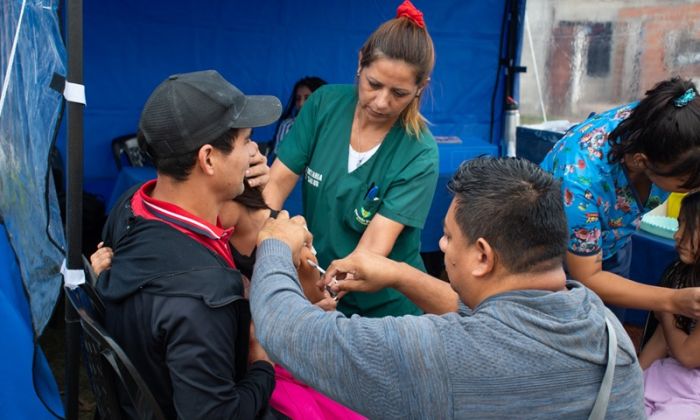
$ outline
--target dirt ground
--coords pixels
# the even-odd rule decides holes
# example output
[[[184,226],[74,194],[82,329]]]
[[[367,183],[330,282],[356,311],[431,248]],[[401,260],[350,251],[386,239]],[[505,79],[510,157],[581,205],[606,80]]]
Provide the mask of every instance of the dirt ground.
[[[53,317],[46,328],[43,335],[40,339],[40,345],[46,356],[55,378],[63,399],[64,396],[65,384],[65,325],[63,317],[64,312],[62,300],[56,307]],[[80,388],[79,399],[79,420],[90,420],[94,418],[95,402],[89,383],[86,371],[81,360],[81,364],[79,384]]]

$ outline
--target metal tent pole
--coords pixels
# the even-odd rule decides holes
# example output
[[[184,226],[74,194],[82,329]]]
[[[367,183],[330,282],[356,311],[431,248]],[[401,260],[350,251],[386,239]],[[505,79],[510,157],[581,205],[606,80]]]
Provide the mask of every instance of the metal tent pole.
[[[517,55],[522,25],[521,16],[521,0],[509,0],[508,33],[505,86],[503,146],[506,156],[516,156],[516,128],[519,123],[519,107],[518,103],[515,99],[515,86],[518,73],[525,71],[525,68],[517,64]],[[522,1],[523,8],[526,1]]]
[[[83,169],[83,115],[84,105],[70,100],[67,105],[68,127],[67,159],[68,163],[67,179],[66,222],[67,248],[67,270],[82,270],[82,211]],[[65,376],[65,404],[66,420],[78,420],[79,373],[80,357],[80,335],[81,331],[78,315],[66,297],[65,306],[66,335],[65,339],[66,351]],[[68,59],[67,82],[83,86],[83,0],[67,0],[67,49]]]

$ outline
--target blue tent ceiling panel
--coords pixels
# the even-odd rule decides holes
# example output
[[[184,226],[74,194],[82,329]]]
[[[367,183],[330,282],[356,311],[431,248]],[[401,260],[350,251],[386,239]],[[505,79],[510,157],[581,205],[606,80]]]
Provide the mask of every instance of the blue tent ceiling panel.
[[[286,101],[295,80],[306,75],[317,75],[333,83],[353,83],[359,49],[366,38],[379,24],[393,16],[400,1],[359,0],[354,2],[313,0],[295,1],[235,1],[211,0],[206,2],[153,0],[148,2],[129,0],[118,2],[85,2],[85,78],[88,102],[85,112],[85,175],[88,183],[91,178],[113,178],[117,174],[110,155],[109,143],[112,138],[136,130],[140,110],[148,95],[157,84],[170,74],[209,68],[215,68],[247,94],[273,94]],[[491,100],[498,76],[502,85],[503,70],[497,75],[502,24],[507,1],[477,2],[448,1],[432,2],[416,0],[415,4],[423,11],[436,48],[436,63],[431,89],[423,108],[436,134],[452,134],[465,138],[476,137],[489,141],[491,128]],[[500,137],[502,88],[496,95],[495,141]],[[272,126],[255,130],[255,140],[265,141],[272,137]]]

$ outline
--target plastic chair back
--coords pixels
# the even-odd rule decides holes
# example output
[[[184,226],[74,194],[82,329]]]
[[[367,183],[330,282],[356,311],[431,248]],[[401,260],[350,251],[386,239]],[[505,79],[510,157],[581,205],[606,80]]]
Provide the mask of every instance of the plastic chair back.
[[[87,298],[89,302],[83,302],[83,307],[87,310],[89,315],[92,317],[101,325],[104,320],[105,312],[105,307],[104,303],[95,289],[97,282],[97,277],[90,263],[84,255],[82,255],[86,279],[86,283],[82,284],[80,287],[84,293],[81,299]]]
[[[119,398],[118,387],[122,392],[127,397],[140,419],[164,419],[161,409],[144,381],[119,345],[114,341],[98,322],[93,319],[88,313],[90,300],[83,289],[80,287],[72,290],[65,288],[66,294],[79,315],[83,336],[84,351],[91,384],[100,417],[104,419],[120,419],[124,417]]]
[[[658,326],[658,321],[654,315],[653,311],[649,311],[645,323],[640,344],[640,352],[652,336]]]

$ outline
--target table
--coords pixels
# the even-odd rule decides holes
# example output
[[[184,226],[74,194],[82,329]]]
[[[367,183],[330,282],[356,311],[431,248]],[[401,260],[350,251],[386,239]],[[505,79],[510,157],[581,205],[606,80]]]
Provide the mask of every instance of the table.
[[[109,200],[107,204],[107,211],[109,212],[124,192],[125,192],[131,187],[156,178],[156,171],[154,167],[131,167],[125,166],[120,171],[118,175]]]
[[[677,258],[677,253],[675,249],[675,244],[673,240],[664,238],[642,231],[637,231],[632,236],[632,259],[630,271],[630,278],[641,283],[652,285],[658,285],[662,275],[667,266]],[[628,323],[636,325],[643,326],[649,311],[628,309],[625,314],[624,320]]]
[[[443,221],[453,197],[447,190],[447,185],[457,169],[462,162],[483,155],[498,156],[498,147],[483,140],[474,138],[465,140],[460,144],[438,144],[439,158],[439,176],[437,186],[429,213],[422,232],[421,241],[421,253],[440,251],[438,243],[443,231]]]

